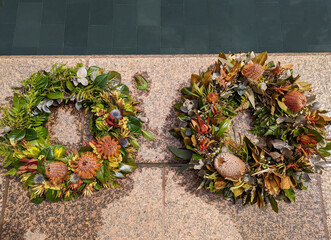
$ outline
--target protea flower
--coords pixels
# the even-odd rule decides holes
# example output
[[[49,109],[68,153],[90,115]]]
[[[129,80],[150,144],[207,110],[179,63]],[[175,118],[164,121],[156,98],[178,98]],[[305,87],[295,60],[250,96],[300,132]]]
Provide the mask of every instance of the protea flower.
[[[46,167],[46,175],[52,182],[57,183],[61,183],[66,175],[68,171],[68,169],[66,165],[62,162],[55,162],[48,164]]]
[[[305,95],[298,91],[293,91],[285,95],[285,99],[284,102],[285,104],[291,111],[296,112],[297,112],[303,109],[305,106],[307,102],[307,99]]]
[[[197,120],[193,119],[191,121],[191,127],[195,130],[200,134],[202,135],[206,134],[210,132],[209,125],[209,116],[206,124],[205,122],[204,122],[200,116],[201,115],[197,115]]]
[[[97,138],[95,142],[91,142],[91,143],[95,148],[95,149],[99,155],[103,156],[103,157],[108,159],[114,156],[117,156],[119,153],[120,146],[118,141],[110,136],[104,136],[106,137],[98,138]]]
[[[77,160],[73,160],[71,163],[72,166],[76,175],[80,178],[85,179],[92,179],[96,173],[96,171],[100,171],[100,165],[98,162],[97,156],[91,152],[86,152],[81,155]],[[70,176],[70,181],[75,180],[73,176]]]

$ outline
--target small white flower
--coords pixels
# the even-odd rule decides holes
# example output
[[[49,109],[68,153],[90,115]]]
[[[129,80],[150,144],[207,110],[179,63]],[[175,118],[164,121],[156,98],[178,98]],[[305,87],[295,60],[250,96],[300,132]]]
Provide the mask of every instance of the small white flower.
[[[263,83],[260,84],[262,90],[265,91],[267,88],[267,84],[263,82]]]
[[[78,69],[77,74],[78,79],[75,79],[75,81],[73,81],[74,85],[77,86],[79,82],[80,83],[84,86],[87,86],[88,84],[88,80],[86,79],[87,73],[87,69],[86,71],[85,67],[82,67]]]

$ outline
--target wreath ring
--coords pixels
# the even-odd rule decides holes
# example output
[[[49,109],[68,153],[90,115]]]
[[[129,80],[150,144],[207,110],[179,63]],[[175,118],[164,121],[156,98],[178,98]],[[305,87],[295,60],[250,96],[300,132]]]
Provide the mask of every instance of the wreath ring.
[[[310,84],[300,81],[300,76],[293,76],[292,65],[281,66],[280,62],[276,64],[272,61],[267,63],[267,51],[257,55],[252,52],[248,53],[231,54],[227,57],[224,53],[220,53],[217,61],[206,71],[191,75],[191,86],[182,88],[181,101],[174,106],[179,112],[176,116],[183,122],[180,126],[169,131],[174,136],[183,140],[185,147],[179,149],[169,146],[169,150],[179,159],[189,160],[187,164],[178,171],[179,173],[187,169],[196,169],[202,180],[200,186],[233,201],[237,199],[242,199],[242,204],[255,204],[264,209],[269,202],[273,210],[278,212],[278,206],[277,201],[282,200],[290,202],[295,202],[295,189],[306,190],[310,181],[309,174],[314,172],[321,173],[321,169],[325,166],[325,157],[330,156],[331,145],[330,140],[325,138],[325,125],[329,123],[331,119],[324,115],[327,111],[319,110],[315,98],[310,92]],[[254,117],[250,132],[260,140],[255,142],[246,137],[236,133],[234,128],[231,136],[229,128],[231,122],[241,110],[250,111]]]
[[[2,118],[0,122],[0,154],[3,158],[2,166],[9,169],[6,175],[19,175],[29,193],[31,202],[40,203],[47,199],[51,201],[67,201],[82,194],[89,196],[95,191],[105,188],[112,188],[118,186],[117,179],[124,178],[126,174],[133,172],[136,168],[135,157],[139,146],[137,139],[141,134],[149,140],[153,139],[152,133],[142,130],[142,122],[139,117],[140,111],[135,106],[140,103],[132,100],[128,87],[121,83],[121,76],[118,72],[112,71],[107,72],[103,69],[95,66],[86,69],[81,62],[75,67],[66,67],[65,64],[59,65],[53,65],[51,71],[41,71],[34,73],[27,79],[22,82],[22,86],[15,90],[12,106],[2,108]],[[78,150],[68,153],[63,145],[55,145],[50,142],[47,129],[44,125],[48,121],[51,111],[49,107],[73,101],[77,109],[84,108],[86,112],[90,111],[92,115],[90,122],[90,131],[94,139]]]

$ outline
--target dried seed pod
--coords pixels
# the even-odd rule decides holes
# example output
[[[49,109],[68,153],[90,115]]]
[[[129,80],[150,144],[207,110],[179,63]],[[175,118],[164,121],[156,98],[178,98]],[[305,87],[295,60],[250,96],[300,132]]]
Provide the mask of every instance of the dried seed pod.
[[[245,65],[242,71],[242,74],[246,77],[252,80],[256,81],[261,77],[264,72],[264,67],[259,64],[254,64],[253,63]]]
[[[306,96],[302,93],[298,91],[295,90],[285,95],[285,100],[284,102],[287,107],[292,111],[295,112],[297,112],[303,109],[305,106],[307,102],[307,100]]]
[[[214,166],[218,173],[225,178],[238,179],[240,179],[245,172],[246,170],[245,164],[241,159],[234,155],[230,153],[221,153],[215,158],[214,162]]]
[[[49,179],[55,183],[57,183],[62,182],[64,178],[67,173],[68,169],[66,165],[62,162],[55,162],[48,164],[46,167],[46,175]]]
[[[72,161],[72,166],[76,175],[81,178],[84,179],[89,179],[93,178],[96,173],[96,172],[100,170],[100,165],[98,162],[97,156],[94,154],[90,152],[85,152],[87,153],[83,153],[76,161]]]

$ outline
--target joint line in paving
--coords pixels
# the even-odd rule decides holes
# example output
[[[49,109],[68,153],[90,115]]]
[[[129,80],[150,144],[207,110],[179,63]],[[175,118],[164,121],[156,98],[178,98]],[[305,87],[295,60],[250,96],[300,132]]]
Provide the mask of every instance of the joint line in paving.
[[[5,215],[6,205],[8,197],[9,182],[9,178],[10,177],[6,176],[5,181],[5,183],[3,195],[3,199],[1,211],[0,220],[0,240],[2,239],[2,232],[4,220]]]

